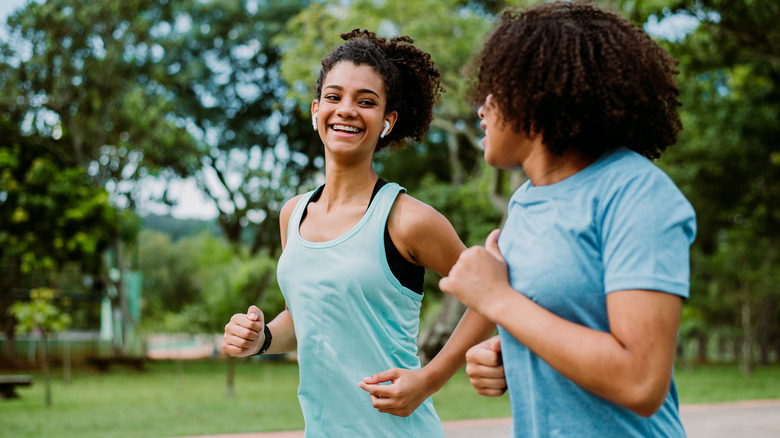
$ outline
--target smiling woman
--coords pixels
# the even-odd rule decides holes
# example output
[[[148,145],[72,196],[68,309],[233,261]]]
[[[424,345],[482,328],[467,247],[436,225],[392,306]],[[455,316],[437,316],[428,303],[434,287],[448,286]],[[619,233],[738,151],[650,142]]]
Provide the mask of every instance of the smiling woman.
[[[382,78],[369,66],[360,66],[347,61],[339,63],[329,72],[319,100],[314,100],[312,104],[312,114],[325,146],[326,164],[336,165],[339,161],[327,158],[329,154],[337,153],[342,146],[346,152],[371,156],[378,145],[378,139],[383,139],[386,134],[391,132],[398,115],[397,111],[386,112],[386,95]],[[385,135],[379,133],[386,126]]]
[[[495,327],[473,312],[467,312],[449,342],[429,364],[422,368],[416,347],[425,267],[445,276],[465,248],[448,221],[435,210],[407,195],[401,186],[381,180],[372,168],[375,151],[390,146],[400,147],[424,139],[433,116],[433,105],[440,93],[439,74],[428,54],[415,47],[411,38],[398,37],[387,40],[367,31],[356,30],[341,36],[347,41],[323,58],[317,83],[317,94],[311,108],[313,126],[324,144],[325,185],[287,201],[279,215],[283,249],[277,275],[288,308],[266,326],[262,311],[252,305],[245,314],[235,314],[225,329],[223,351],[233,356],[286,352],[297,348],[300,373],[299,397],[306,424],[306,436],[444,437],[443,428],[430,398],[465,363],[465,350],[490,335]]]

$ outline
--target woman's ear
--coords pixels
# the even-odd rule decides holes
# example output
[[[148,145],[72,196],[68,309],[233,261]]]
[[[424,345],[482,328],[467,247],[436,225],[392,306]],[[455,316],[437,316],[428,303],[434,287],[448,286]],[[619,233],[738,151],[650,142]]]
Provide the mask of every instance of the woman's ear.
[[[384,138],[389,132],[391,132],[397,120],[398,115],[397,111],[393,111],[385,115],[385,122],[383,126],[383,130],[381,134],[380,133],[380,138]]]
[[[318,119],[317,115],[319,110],[318,106],[318,102],[319,101],[315,100],[312,103],[311,112],[312,118],[312,122],[313,130],[316,131],[318,130]]]

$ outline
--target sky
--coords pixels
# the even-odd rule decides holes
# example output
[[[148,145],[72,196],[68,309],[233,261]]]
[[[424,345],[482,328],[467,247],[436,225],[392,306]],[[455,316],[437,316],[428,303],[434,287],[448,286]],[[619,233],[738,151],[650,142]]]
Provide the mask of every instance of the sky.
[[[141,204],[140,213],[170,214],[175,217],[180,218],[214,219],[217,214],[216,206],[197,187],[196,182],[192,179],[171,181],[168,190],[170,197],[179,201],[175,207],[169,208],[163,205]],[[656,36],[661,36],[671,40],[682,38],[686,34],[694,29],[698,23],[694,17],[677,15],[660,20],[651,18],[645,28],[648,32]],[[8,16],[15,11],[27,4],[28,0],[0,0],[0,37],[7,37],[5,22]],[[163,189],[162,183],[148,179],[141,184],[146,193],[161,193]]]

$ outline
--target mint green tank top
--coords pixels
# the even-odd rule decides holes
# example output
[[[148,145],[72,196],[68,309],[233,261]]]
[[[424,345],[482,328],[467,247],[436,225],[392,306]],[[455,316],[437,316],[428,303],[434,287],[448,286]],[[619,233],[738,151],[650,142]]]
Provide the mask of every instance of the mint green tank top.
[[[350,231],[335,240],[324,242],[308,242],[299,233],[301,218],[313,191],[302,196],[293,212],[288,225],[286,246],[279,260],[277,274],[279,283],[294,322],[300,377],[298,395],[304,417],[306,438],[325,437],[351,438],[376,437],[410,437],[431,438],[444,437],[443,428],[429,397],[409,418],[379,412],[372,406],[370,394],[357,385],[363,378],[391,368],[420,369],[416,345],[422,296],[401,285],[389,269],[384,246],[384,229],[391,208],[396,198],[404,189],[395,183],[388,183],[379,190],[363,217]]]

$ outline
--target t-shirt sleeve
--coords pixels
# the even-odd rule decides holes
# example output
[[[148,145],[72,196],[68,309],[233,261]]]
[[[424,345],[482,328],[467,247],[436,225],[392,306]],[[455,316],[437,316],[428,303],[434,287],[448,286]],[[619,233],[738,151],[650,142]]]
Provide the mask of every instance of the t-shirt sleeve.
[[[695,212],[688,201],[667,175],[655,167],[655,170],[632,179],[625,185],[615,191],[603,210],[601,236],[603,253],[605,293],[636,289],[655,290],[685,297],[689,297],[690,273],[689,251],[696,234]]]

